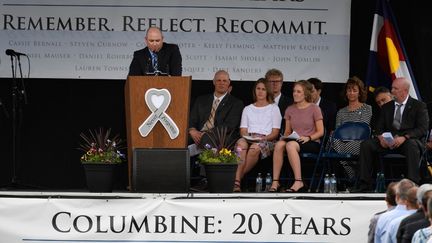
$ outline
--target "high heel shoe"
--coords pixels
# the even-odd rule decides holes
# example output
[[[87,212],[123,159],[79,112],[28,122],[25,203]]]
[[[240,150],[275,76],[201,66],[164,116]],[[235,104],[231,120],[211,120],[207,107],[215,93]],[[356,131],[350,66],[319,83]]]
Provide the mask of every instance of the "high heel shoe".
[[[241,181],[239,180],[235,180],[234,185],[233,192],[241,192]]]
[[[273,179],[273,182],[277,182],[277,186],[275,187],[271,187],[268,191],[268,192],[273,193],[278,192],[280,188],[279,180]]]
[[[285,192],[290,193],[302,193],[307,192],[307,187],[305,183],[304,183],[302,179],[295,179],[295,181],[299,181],[303,182],[303,186],[300,188],[296,190],[295,190],[291,188],[285,190]]]

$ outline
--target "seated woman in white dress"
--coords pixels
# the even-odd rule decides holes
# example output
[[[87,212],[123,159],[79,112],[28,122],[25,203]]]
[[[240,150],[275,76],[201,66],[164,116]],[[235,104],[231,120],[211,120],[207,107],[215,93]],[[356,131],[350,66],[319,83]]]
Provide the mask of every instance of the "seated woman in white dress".
[[[245,174],[251,170],[255,166],[258,161],[260,156],[263,158],[271,154],[273,146],[273,141],[278,138],[282,119],[278,106],[274,104],[272,93],[268,83],[264,78],[260,78],[255,84],[253,90],[253,103],[245,107],[242,114],[240,126],[240,135],[254,138],[253,141],[240,138],[237,143],[237,148],[241,148],[240,157],[242,163],[239,164],[237,169],[235,182],[233,192],[241,192],[241,180]]]
[[[323,118],[320,107],[312,102],[312,84],[304,80],[300,80],[295,83],[293,89],[293,96],[294,104],[288,107],[284,116],[286,123],[284,136],[288,136],[295,131],[299,135],[299,139],[287,141],[283,140],[278,141],[275,145],[273,156],[273,181],[269,192],[278,192],[280,185],[279,180],[284,158],[284,152],[286,151],[290,165],[293,171],[295,181],[293,184],[286,192],[300,192],[305,190],[305,186],[302,177],[301,169],[300,152],[319,152],[320,146],[320,138],[323,136],[324,132]]]

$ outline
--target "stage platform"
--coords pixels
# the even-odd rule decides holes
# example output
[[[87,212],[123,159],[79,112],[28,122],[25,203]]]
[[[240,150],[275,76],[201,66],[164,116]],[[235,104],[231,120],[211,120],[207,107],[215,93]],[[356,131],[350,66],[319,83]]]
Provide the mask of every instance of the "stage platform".
[[[178,193],[139,193],[124,191],[115,191],[107,193],[97,193],[80,190],[56,191],[58,190],[46,191],[22,190],[5,190],[0,192],[0,197],[18,197],[23,198],[27,197],[32,198],[48,198],[52,197],[61,198],[133,198],[137,199],[142,198],[168,198],[172,199],[179,198],[183,199],[206,198],[222,198],[245,199],[255,198],[272,199],[297,199],[320,200],[324,199],[329,200],[384,200],[385,194],[381,193],[336,193],[332,194],[320,193],[269,193],[265,192],[261,193],[248,193],[244,192],[238,193],[204,193],[200,192]]]
[[[3,242],[30,242],[34,243],[53,242],[205,242],[366,242],[369,221],[373,214],[385,209],[384,194],[358,194],[342,193],[334,194],[312,193],[232,193],[223,194],[203,193],[134,193],[119,191],[108,193],[92,193],[81,191],[24,191],[0,191],[0,234]]]

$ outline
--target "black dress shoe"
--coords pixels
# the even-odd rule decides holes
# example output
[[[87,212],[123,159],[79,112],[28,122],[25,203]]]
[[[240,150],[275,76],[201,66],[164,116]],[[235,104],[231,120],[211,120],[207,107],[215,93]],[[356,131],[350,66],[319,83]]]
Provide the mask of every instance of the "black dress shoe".
[[[197,185],[191,187],[190,190],[190,191],[199,192],[208,192],[208,185],[207,180],[208,179],[204,178],[199,181]]]
[[[361,184],[359,185],[355,188],[349,190],[351,194],[352,193],[363,193],[372,192],[370,185],[366,184]]]

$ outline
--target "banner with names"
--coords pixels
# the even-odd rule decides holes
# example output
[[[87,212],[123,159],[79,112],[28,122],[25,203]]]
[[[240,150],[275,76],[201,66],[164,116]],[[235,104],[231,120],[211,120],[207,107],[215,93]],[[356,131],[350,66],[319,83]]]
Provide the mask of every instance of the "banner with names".
[[[241,80],[254,81],[263,76],[268,69],[277,68],[283,71],[286,80],[294,80],[318,77],[325,82],[345,82],[349,74],[350,0],[291,1],[255,0],[168,0],[150,1],[128,0],[78,0],[74,1],[58,0],[0,0],[0,77],[7,78],[12,76],[10,57],[3,51],[9,49],[28,55],[20,57],[24,76],[36,78],[76,79],[125,79],[134,51],[145,47],[144,38],[147,27],[155,25],[163,30],[166,42],[179,44],[183,59],[183,75],[191,75],[194,80],[211,80],[216,70],[225,69],[230,73],[232,80]]]

